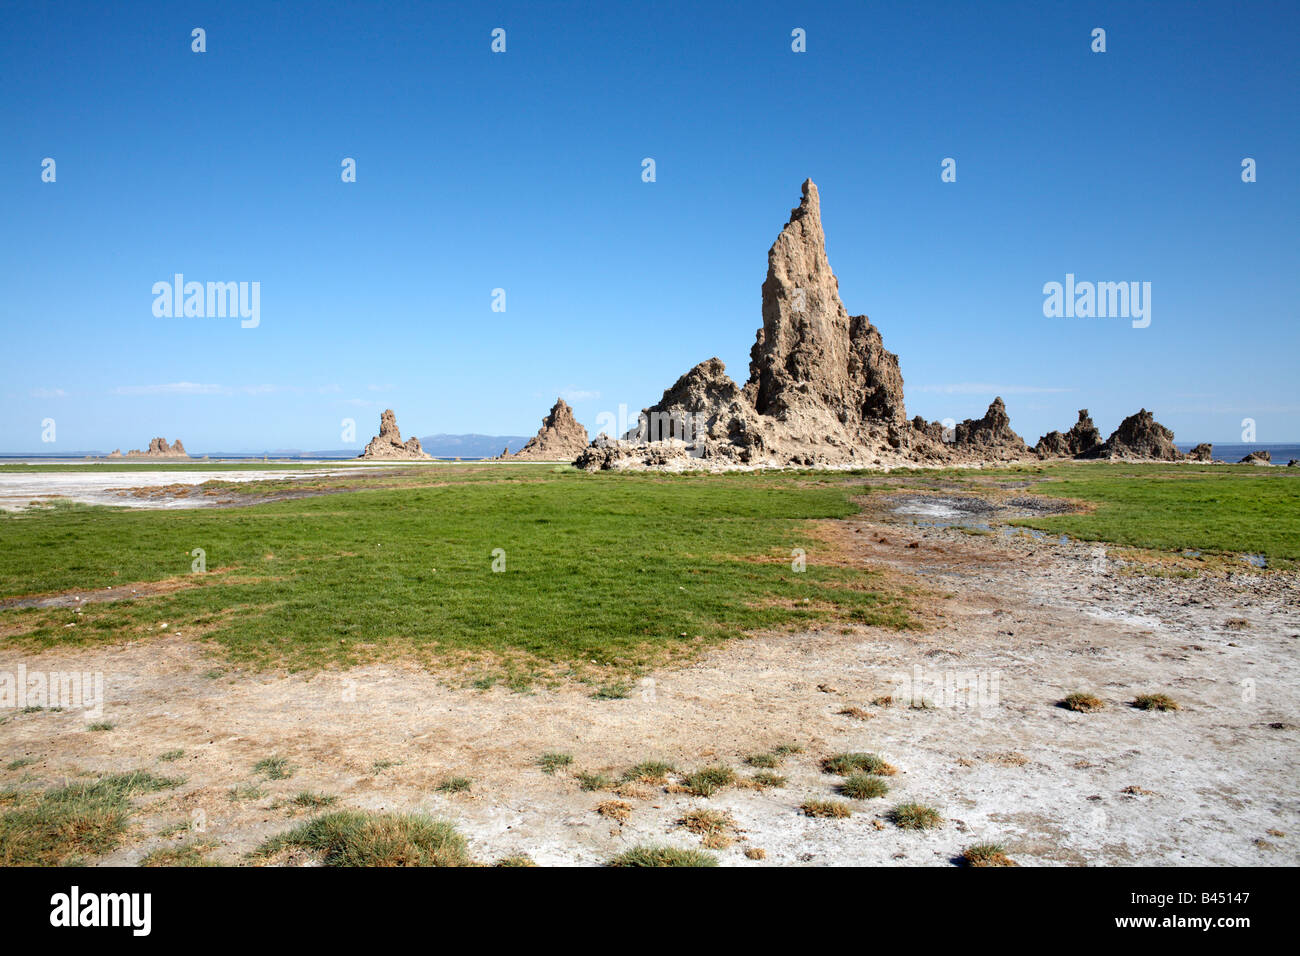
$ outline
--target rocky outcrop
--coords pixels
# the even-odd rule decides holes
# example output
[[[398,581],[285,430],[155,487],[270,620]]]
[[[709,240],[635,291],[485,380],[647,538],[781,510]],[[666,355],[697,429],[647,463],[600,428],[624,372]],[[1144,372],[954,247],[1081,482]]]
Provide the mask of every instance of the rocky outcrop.
[[[1271,465],[1271,454],[1266,449],[1252,452],[1241,459],[1239,463],[1245,464],[1266,465]]]
[[[664,392],[659,402],[640,413],[637,425],[618,441],[601,434],[574,464],[593,470],[628,466],[659,467],[677,458],[690,458],[712,463],[729,462],[748,464],[764,459],[776,441],[777,425],[759,414],[736,383],[726,373],[724,362],[714,356],[691,369]]]
[[[1182,455],[1173,443],[1174,433],[1154,420],[1153,414],[1143,408],[1139,412],[1124,419],[1120,425],[1102,445],[1086,454],[1082,457],[1095,458],[1176,461],[1181,459]]]
[[[739,388],[716,357],[699,364],[679,378],[656,405],[643,411],[639,426],[618,440],[601,435],[576,463],[588,468],[657,467],[685,461],[702,467],[814,465],[902,464],[909,454],[944,455],[941,437],[913,427],[906,417],[898,358],[884,348],[882,337],[866,316],[850,316],[839,297],[837,280],[827,259],[817,186],[810,179],[803,184],[801,200],[769,250],[767,274],[762,286],[762,323],[750,352],[749,379]]]
[[[1079,409],[1077,422],[1064,434],[1058,431],[1053,431],[1041,437],[1034,450],[1041,458],[1056,457],[1086,457],[1097,449],[1103,444],[1100,433],[1091,419],[1087,409]]]
[[[750,352],[749,378],[742,388],[726,375],[723,363],[714,357],[694,367],[665,392],[659,403],[643,412],[639,427],[618,439],[601,434],[574,464],[588,468],[704,468],[805,466],[818,467],[863,467],[1015,459],[1031,454],[1011,427],[999,398],[983,419],[965,422],[964,444],[941,424],[907,419],[898,357],[885,349],[881,334],[865,315],[850,316],[838,295],[838,282],[827,259],[817,186],[809,180],[803,183],[801,200],[769,250],[767,274],[762,286],[762,323]]]
[[[1200,443],[1190,450],[1186,455],[1186,459],[1190,461],[1209,462],[1213,461],[1213,451],[1211,443]]]
[[[1003,400],[996,396],[981,419],[967,419],[955,426],[953,443],[959,450],[976,452],[984,458],[1008,459],[1025,457],[1029,452],[1022,438],[1012,430]]]
[[[562,461],[573,461],[582,454],[588,443],[587,430],[576,421],[571,408],[562,398],[558,399],[542,422],[542,426],[534,437],[528,441],[520,451],[508,457],[512,460]]]
[[[114,449],[107,457],[111,459],[115,459],[124,457],[120,449]]]
[[[127,452],[125,457],[138,458],[190,458],[179,438],[172,446],[164,437],[156,437],[151,440],[147,450],[143,451],[134,449]],[[118,452],[109,457],[124,457]]]
[[[372,438],[359,458],[371,460],[389,460],[416,459],[427,460],[432,457],[425,453],[418,438],[412,437],[403,443],[393,410],[387,408],[381,415],[380,430],[378,435]]]
[[[1041,458],[1071,457],[1068,444],[1062,432],[1054,430],[1039,438],[1034,448],[1035,453]]]

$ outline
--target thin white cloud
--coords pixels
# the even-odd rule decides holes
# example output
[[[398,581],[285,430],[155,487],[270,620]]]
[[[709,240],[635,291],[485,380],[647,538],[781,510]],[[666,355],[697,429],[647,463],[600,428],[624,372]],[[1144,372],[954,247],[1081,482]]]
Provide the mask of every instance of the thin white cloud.
[[[601,395],[600,391],[583,389],[577,387],[573,385],[568,385],[558,393],[565,401],[570,403],[587,400],[599,399]]]
[[[110,394],[130,396],[167,395],[216,395],[225,396],[248,395],[254,396],[281,393],[293,393],[302,394],[309,391],[324,394],[336,393],[342,391],[338,385],[329,385],[308,389],[298,386],[290,386],[270,384],[224,385],[220,384],[185,382],[142,385],[118,386],[110,390]]]
[[[917,387],[915,391],[929,393],[986,395],[1066,393],[1078,390],[1074,388],[979,383],[952,383],[950,384],[924,385]]]
[[[31,397],[36,398],[61,398],[67,396],[67,392],[60,388],[37,388],[30,391]]]
[[[214,384],[204,384],[188,382],[177,382],[173,383],[133,386],[119,386],[112,389],[112,394],[125,395],[169,395],[230,394],[231,390],[227,387]]]
[[[1187,405],[1172,405],[1161,409],[1165,414],[1239,414],[1252,417],[1266,414],[1291,415],[1300,413],[1300,405],[1264,402],[1256,404],[1232,404],[1210,403]]]

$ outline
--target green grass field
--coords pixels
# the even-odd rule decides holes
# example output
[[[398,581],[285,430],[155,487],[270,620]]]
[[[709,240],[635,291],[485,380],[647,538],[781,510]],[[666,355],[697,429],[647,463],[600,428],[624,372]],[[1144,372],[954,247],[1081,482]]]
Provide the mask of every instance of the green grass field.
[[[312,487],[339,492],[224,509],[156,511],[65,505],[0,515],[0,599],[162,581],[161,593],[70,608],[11,608],[0,612],[0,644],[34,648],[157,636],[161,621],[174,633],[209,639],[234,663],[293,668],[344,666],[398,655],[441,666],[463,664],[480,682],[504,679],[517,686],[562,675],[606,681],[751,630],[851,623],[912,627],[918,595],[900,592],[880,575],[845,562],[817,532],[819,522],[855,513],[854,496],[885,489],[880,474],[787,473],[704,476],[588,474],[557,466],[463,465],[411,468],[321,480]],[[1092,502],[1094,511],[1022,522],[1048,531],[1143,548],[1264,553],[1274,565],[1300,559],[1300,480],[1283,469],[1065,464],[979,472],[925,472],[906,478],[918,487],[989,483],[1009,477],[1034,481],[1028,492]],[[221,487],[258,498],[290,482]],[[207,571],[192,573],[193,549],[205,551]],[[792,568],[795,548],[807,552],[806,571]]]
[[[755,476],[717,479],[590,475],[566,468],[508,469],[485,481],[485,468],[444,468],[409,474],[402,488],[363,490],[237,508],[161,512],[66,506],[0,516],[0,533],[9,545],[0,551],[0,597],[181,578],[177,591],[128,601],[86,605],[79,616],[69,609],[11,609],[0,615],[0,623],[25,632],[7,639],[40,647],[139,636],[164,620],[174,632],[208,635],[236,662],[294,668],[349,664],[396,654],[483,666],[512,681],[526,683],[543,674],[601,668],[634,669],[750,629],[841,621],[907,626],[910,620],[903,597],[887,591],[871,573],[818,562],[827,547],[810,535],[811,520],[842,517],[855,511],[846,489]],[[196,547],[206,552],[206,573],[190,573]],[[792,570],[794,548],[808,552],[807,571]]]
[[[1300,559],[1300,478],[1295,469],[1265,469],[1254,466],[1135,465],[1105,464],[1055,466],[1047,473],[1051,479],[1035,484],[1033,493],[1086,501],[1096,506],[1090,513],[1035,518],[1014,523],[1084,539],[1158,550],[1194,549],[1205,552],[1261,553],[1277,566],[1288,566]]]

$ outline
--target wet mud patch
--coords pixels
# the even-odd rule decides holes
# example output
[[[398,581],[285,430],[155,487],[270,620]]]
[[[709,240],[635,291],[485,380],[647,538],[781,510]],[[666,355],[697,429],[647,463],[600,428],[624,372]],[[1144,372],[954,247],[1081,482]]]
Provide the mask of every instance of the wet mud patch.
[[[1079,509],[1072,502],[1027,495],[1000,497],[986,497],[968,494],[908,493],[888,495],[873,502],[877,518],[896,523],[900,522],[922,527],[954,527],[988,531],[994,526],[1014,519],[1073,513]]]

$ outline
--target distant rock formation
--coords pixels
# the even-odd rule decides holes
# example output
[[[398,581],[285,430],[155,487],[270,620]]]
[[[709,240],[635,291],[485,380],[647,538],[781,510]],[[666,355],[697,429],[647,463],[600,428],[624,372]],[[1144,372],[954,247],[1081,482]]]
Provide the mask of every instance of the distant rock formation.
[[[1173,443],[1174,433],[1154,420],[1153,414],[1143,408],[1139,412],[1124,419],[1120,425],[1102,445],[1083,456],[1090,458],[1129,459],[1176,461],[1183,457]]]
[[[1269,451],[1265,450],[1258,450],[1250,453],[1241,459],[1239,463],[1245,464],[1266,465],[1271,465],[1271,455]]]
[[[121,458],[123,457],[122,453],[120,449],[115,449],[106,457],[111,458]]]
[[[588,442],[587,430],[575,420],[571,407],[562,398],[558,399],[544,419],[538,433],[518,452],[508,457],[512,460],[563,461],[573,462],[584,451]]]
[[[1213,461],[1213,451],[1211,443],[1200,443],[1190,450],[1186,455],[1186,459],[1190,461],[1210,462]]]
[[[179,438],[174,444],[169,444],[164,437],[156,437],[151,440],[147,450],[143,451],[132,449],[123,457],[118,449],[108,457],[149,458],[190,458]]]
[[[392,409],[387,409],[381,415],[380,430],[378,435],[372,438],[359,458],[366,459],[398,460],[405,459],[431,459],[423,450],[419,439],[415,437],[403,442]]]
[[[967,419],[955,426],[953,444],[960,450],[978,452],[982,458],[1021,458],[1027,456],[1029,450],[1020,436],[1012,430],[1003,400],[996,396],[982,418],[977,420]]]
[[[1034,450],[1041,458],[1058,457],[1085,457],[1103,444],[1100,433],[1090,417],[1087,409],[1080,409],[1078,413],[1078,421],[1064,434],[1058,431],[1053,431],[1041,437]]]

